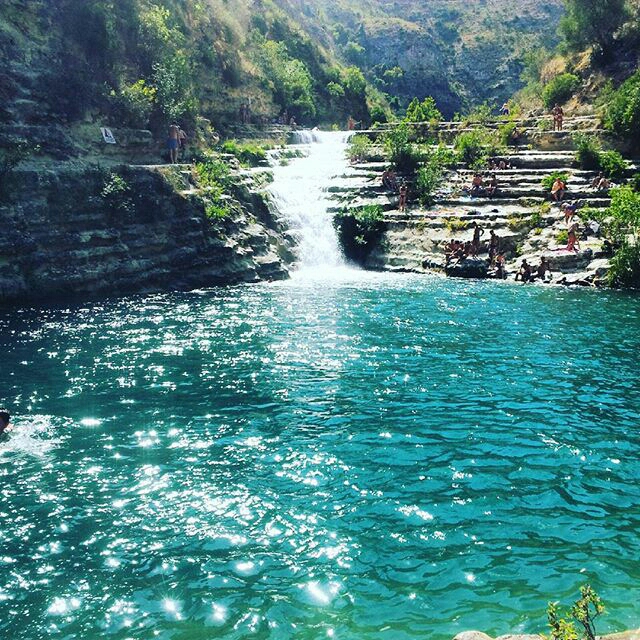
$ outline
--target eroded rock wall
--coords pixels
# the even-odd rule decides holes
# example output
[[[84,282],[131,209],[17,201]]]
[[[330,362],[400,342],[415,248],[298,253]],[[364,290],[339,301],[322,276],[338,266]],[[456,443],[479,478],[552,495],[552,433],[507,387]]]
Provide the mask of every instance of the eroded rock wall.
[[[118,172],[126,187],[125,191],[104,194],[112,172],[98,167],[63,167],[18,171],[11,176],[10,195],[0,207],[0,302],[6,304],[40,300],[99,297],[117,294],[203,287],[284,278],[288,276],[291,242],[283,225],[275,218],[259,194],[246,189],[244,201],[235,201],[232,213],[222,219],[208,219],[202,194],[192,188],[183,189],[159,169],[140,167],[123,167]]]

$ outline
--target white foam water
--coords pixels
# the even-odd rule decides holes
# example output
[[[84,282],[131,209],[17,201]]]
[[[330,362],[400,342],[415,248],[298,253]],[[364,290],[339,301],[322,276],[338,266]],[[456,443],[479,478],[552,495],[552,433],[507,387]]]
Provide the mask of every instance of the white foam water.
[[[288,221],[292,230],[299,237],[298,256],[298,275],[321,272],[328,274],[348,267],[340,249],[336,232],[332,224],[333,215],[328,209],[332,206],[327,190],[333,179],[347,171],[348,165],[346,150],[349,134],[342,132],[324,132],[317,130],[302,130],[292,133],[293,147],[302,147],[306,157],[292,159],[284,166],[274,166],[274,181],[269,188],[276,207]]]

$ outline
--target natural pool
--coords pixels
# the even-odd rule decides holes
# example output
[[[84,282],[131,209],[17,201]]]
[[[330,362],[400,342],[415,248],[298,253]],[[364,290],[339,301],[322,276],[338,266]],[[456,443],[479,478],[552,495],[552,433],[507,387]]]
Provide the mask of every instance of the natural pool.
[[[608,605],[598,631],[638,627],[640,610],[640,379],[640,298],[625,294],[449,281],[436,278],[347,272],[336,278],[297,279],[287,283],[131,298],[91,306],[6,312],[0,315],[1,399],[18,414],[13,438],[0,446],[2,546],[0,557],[1,638],[302,638],[386,639],[448,638],[469,627],[497,633],[544,630],[547,600],[573,601],[581,584],[590,580]]]

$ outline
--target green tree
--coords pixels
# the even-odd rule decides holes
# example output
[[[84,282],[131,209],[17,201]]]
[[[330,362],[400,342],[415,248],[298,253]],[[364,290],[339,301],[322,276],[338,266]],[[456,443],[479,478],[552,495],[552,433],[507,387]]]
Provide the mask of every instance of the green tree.
[[[565,0],[566,14],[560,25],[560,31],[568,47],[578,50],[588,46],[594,46],[605,56],[610,53],[615,41],[615,35],[628,18],[628,12],[625,0]]]
[[[427,97],[421,102],[416,98],[413,99],[407,108],[406,115],[404,119],[405,122],[438,122],[442,120],[442,114],[438,109],[435,101],[432,96]]]
[[[613,92],[606,110],[605,123],[606,127],[622,138],[629,140],[637,146],[640,146],[640,71],[637,72],[621,85],[619,89]]]
[[[289,55],[287,47],[284,43],[271,40],[264,40],[261,47],[262,59],[262,64],[269,77],[273,88],[274,98],[280,106],[293,112],[300,117],[309,116],[314,116],[316,112],[316,107],[313,96],[311,76],[304,62]]]

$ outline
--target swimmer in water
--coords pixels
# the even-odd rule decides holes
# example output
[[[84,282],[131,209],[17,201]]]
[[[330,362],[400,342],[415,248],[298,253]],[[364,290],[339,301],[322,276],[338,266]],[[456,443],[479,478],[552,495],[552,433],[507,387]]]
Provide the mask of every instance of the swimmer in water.
[[[0,438],[1,440],[5,433],[9,428],[10,420],[10,413],[5,408],[0,408]]]

